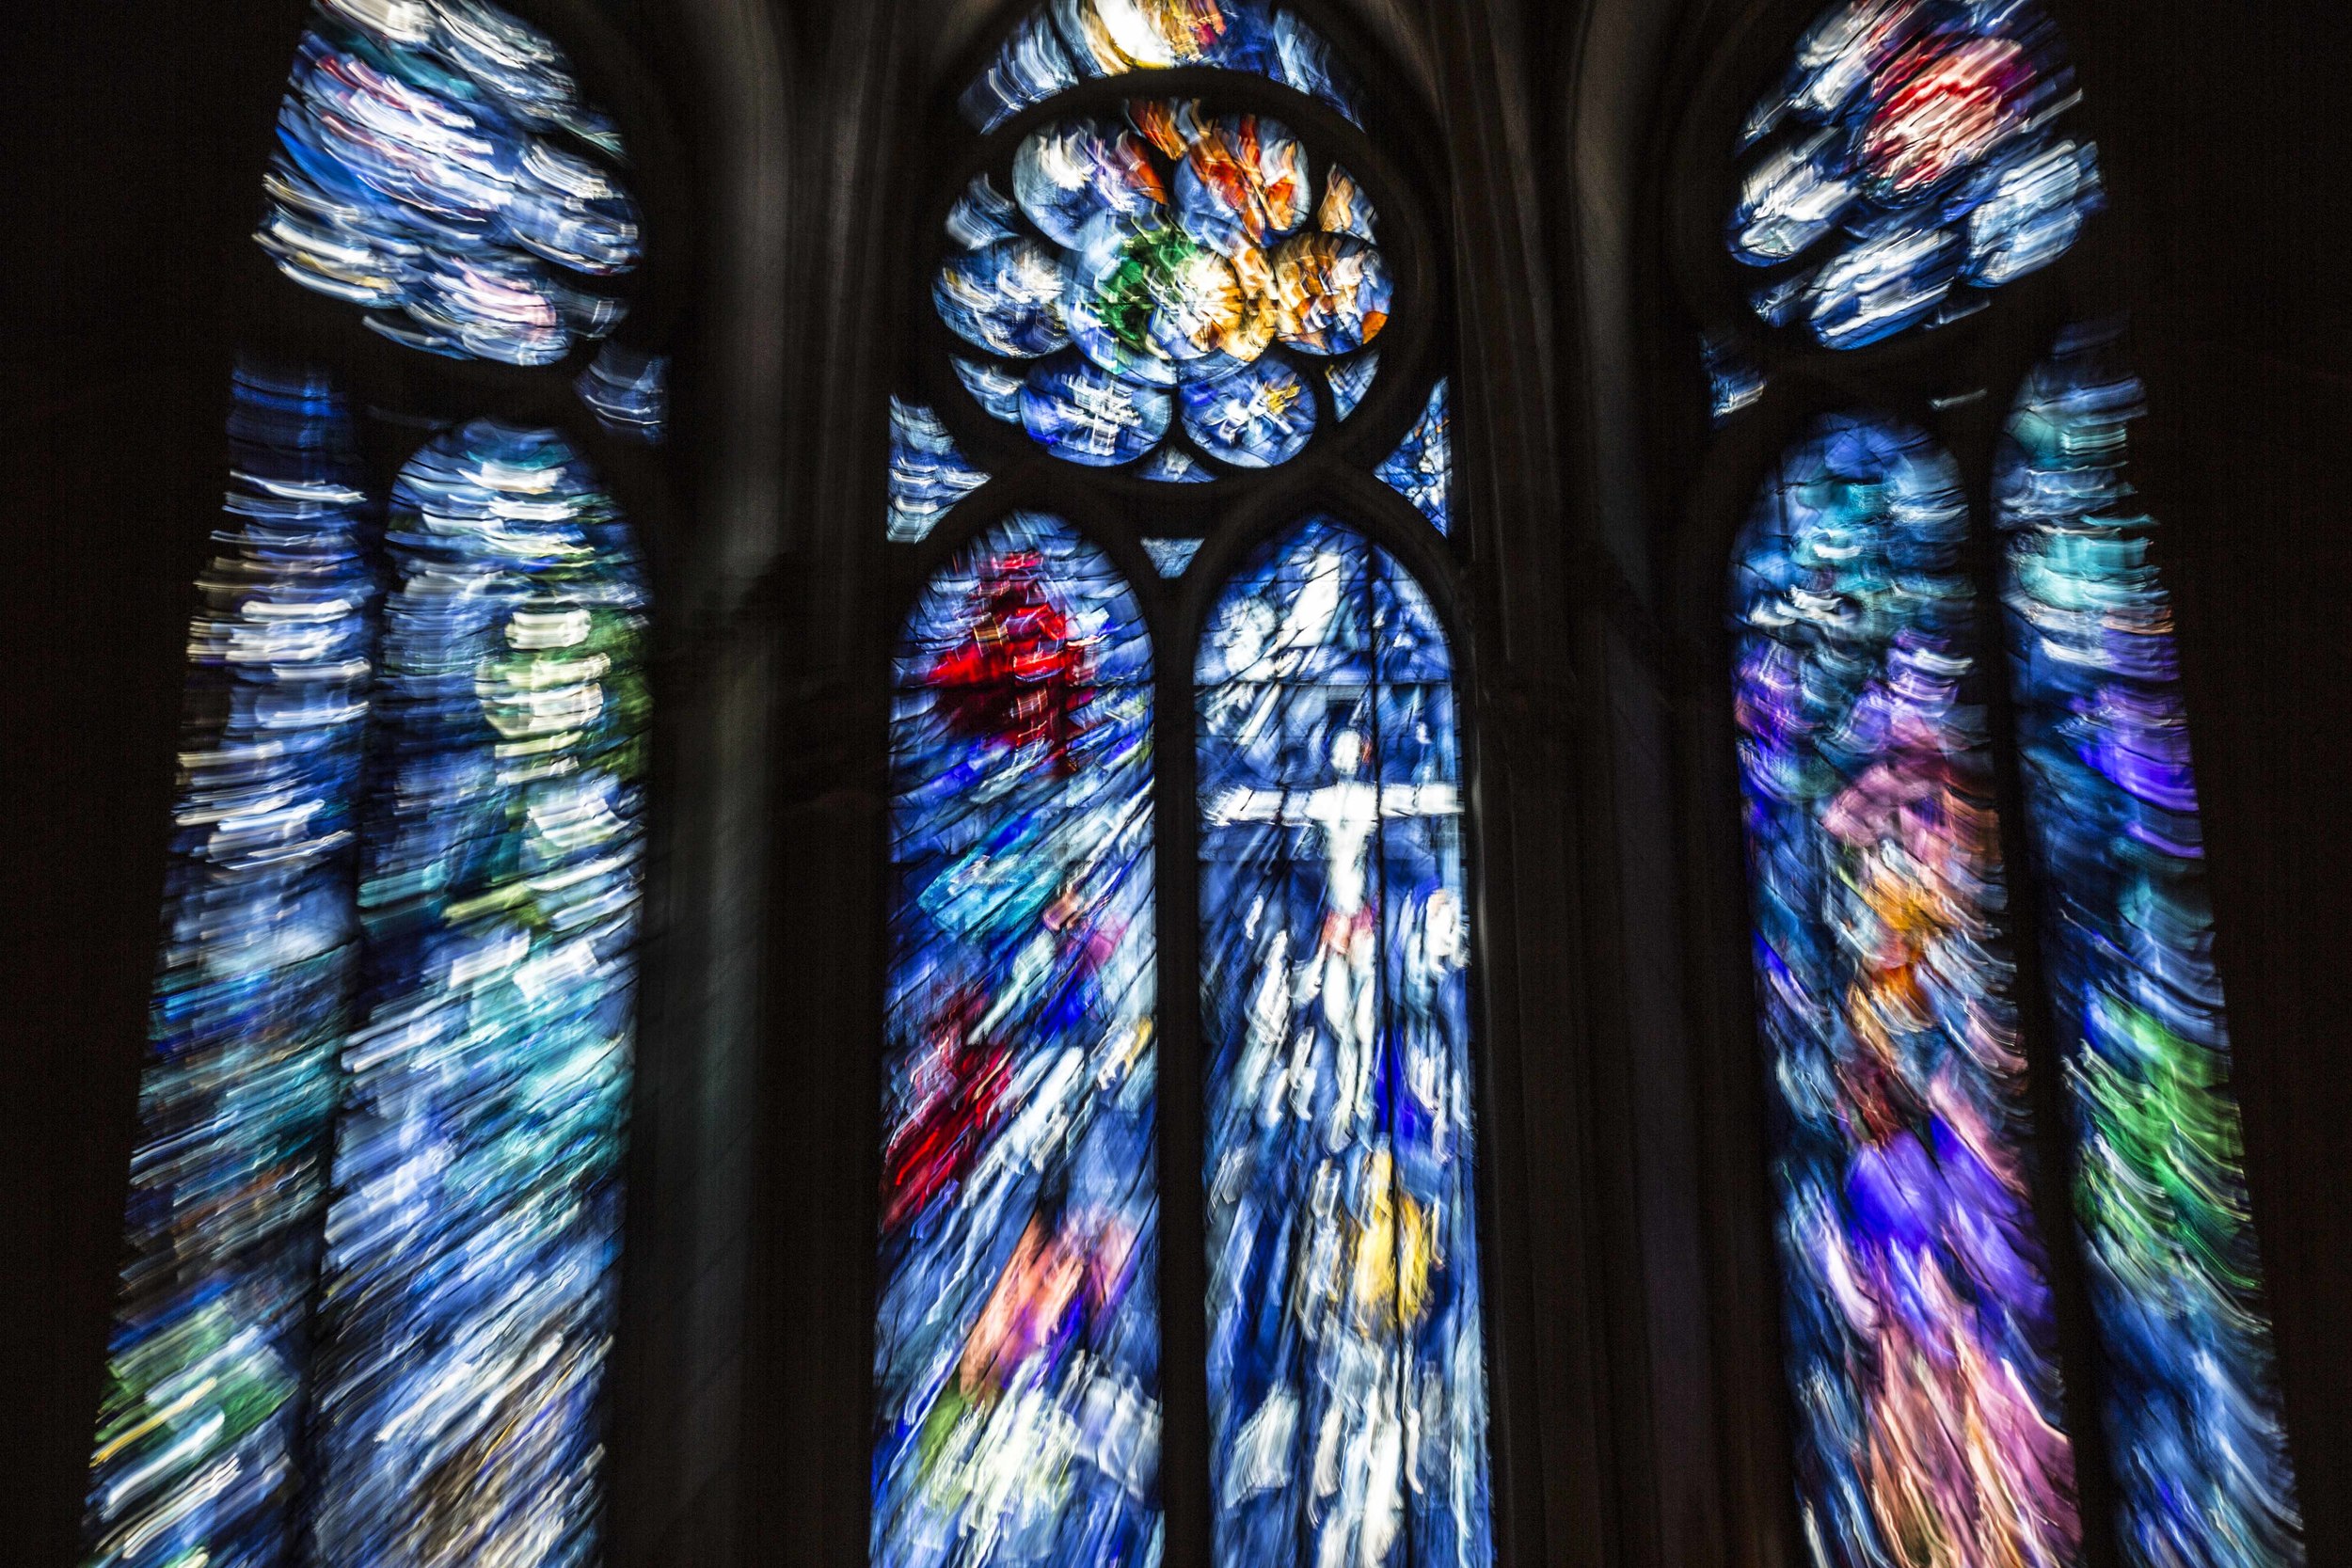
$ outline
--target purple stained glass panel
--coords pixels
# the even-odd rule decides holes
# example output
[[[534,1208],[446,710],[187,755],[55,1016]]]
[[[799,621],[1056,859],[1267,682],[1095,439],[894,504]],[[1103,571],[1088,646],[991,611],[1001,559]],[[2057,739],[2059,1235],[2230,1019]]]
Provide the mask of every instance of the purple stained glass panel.
[[[1804,1529],[1819,1561],[1837,1565],[2073,1561],[2079,1544],[2072,1443],[2063,1430],[2053,1306],[2031,1206],[2026,1070],[2019,1041],[1988,739],[1977,700],[1978,610],[1962,556],[1969,522],[1956,466],[1920,435],[1882,420],[1827,417],[1780,459],[1740,541],[1730,589],[1760,1032],[1772,1079],[1788,1377],[1797,1416],[1796,1470]]]
[[[2302,1561],[2299,1520],[2249,1202],[2220,976],[2215,965],[2197,797],[2167,593],[2148,551],[2156,524],[2137,508],[2124,473],[2127,423],[2142,409],[2140,384],[2118,367],[2107,333],[2075,328],[2028,380],[2014,407],[1999,460],[1995,496],[2028,828],[2043,895],[2044,972],[2077,1134],[2075,1211],[2103,1349],[2105,1409],[2123,1557],[2132,1563],[2268,1568]]]

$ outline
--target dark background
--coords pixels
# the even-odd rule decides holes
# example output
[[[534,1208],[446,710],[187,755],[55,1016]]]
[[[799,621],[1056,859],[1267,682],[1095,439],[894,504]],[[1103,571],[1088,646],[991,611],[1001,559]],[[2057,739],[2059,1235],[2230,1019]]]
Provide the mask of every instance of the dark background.
[[[40,6],[8,47],[0,338],[0,591],[12,665],[0,689],[7,762],[6,951],[10,990],[0,1006],[0,1559],[59,1565],[73,1558],[82,1475],[99,1390],[163,867],[184,628],[220,490],[230,327],[276,95],[301,18],[291,0],[225,6]],[[2112,247],[2153,410],[2135,436],[2135,464],[2163,498],[2257,1209],[2314,1562],[2352,1551],[2352,1371],[2340,1327],[2352,1298],[2352,1064],[2344,1048],[2352,994],[2352,834],[2342,822],[2352,769],[2352,527],[2342,469],[2352,451],[2352,308],[2343,240],[2352,201],[2352,21],[2335,5],[2153,3],[2058,6],[2098,112],[2120,241]]]
[[[2102,104],[2113,210],[2123,230],[2118,259],[2133,315],[2130,347],[2150,387],[2151,412],[2133,442],[2152,492],[2164,496],[2174,592],[2253,1196],[2282,1364],[2289,1424],[2314,1564],[2352,1555],[2352,1367],[2344,1332],[2352,1280],[2352,641],[2342,630],[2352,605],[2352,538],[2343,469],[2352,451],[2352,310],[2344,255],[2352,194],[2352,23],[2341,8],[2301,4],[2161,4],[2089,6],[2060,15],[2078,41],[2085,90]]]
[[[178,718],[181,646],[225,479],[230,267],[258,214],[258,175],[301,9],[285,0],[257,4],[38,7],[22,16],[7,64],[5,326],[0,326],[0,583],[18,668],[0,687],[7,738],[6,951],[10,988],[0,1008],[0,1383],[15,1414],[0,1423],[0,1560],[53,1566],[75,1560],[83,1464],[97,1408],[159,905]]]

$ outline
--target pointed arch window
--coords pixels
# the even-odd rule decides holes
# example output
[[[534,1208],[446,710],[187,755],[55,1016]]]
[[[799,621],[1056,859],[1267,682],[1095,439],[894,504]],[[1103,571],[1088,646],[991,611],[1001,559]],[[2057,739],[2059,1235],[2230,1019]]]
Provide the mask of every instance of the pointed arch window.
[[[1362,131],[1371,96],[1323,36],[1287,8],[1079,0],[1038,8],[997,39],[938,134],[943,164],[919,317],[891,415],[886,531],[908,602],[894,667],[890,907],[871,1557],[879,1563],[1484,1562],[1491,1560],[1469,983],[1473,949],[1455,654],[1440,614],[1454,578],[1447,394],[1432,351],[1439,289],[1406,162]]]
[[[276,270],[257,277],[230,403],[229,498],[193,623],[175,835],[130,1187],[126,1261],[91,1466],[87,1544],[91,1563],[582,1563],[596,1557],[602,1449],[599,1413],[619,1243],[617,1167],[630,1080],[647,721],[648,585],[637,536],[600,473],[662,436],[665,363],[626,143],[547,31],[477,0],[325,1],[307,19],[283,96],[254,240]]]
[[[1822,1563],[1972,1561],[2295,1564],[2304,1556],[2247,1185],[2169,601],[2127,471],[2127,428],[2143,398],[2078,255],[2097,248],[2100,166],[2062,40],[2039,6],[1855,0],[1820,11],[1756,96],[1698,122],[1720,216],[1694,220],[1683,256],[1713,400],[1716,474],[1754,498],[1730,552],[1728,651],[1751,898],[1757,1027],[1770,1075],[1785,1333],[1802,1534]]]

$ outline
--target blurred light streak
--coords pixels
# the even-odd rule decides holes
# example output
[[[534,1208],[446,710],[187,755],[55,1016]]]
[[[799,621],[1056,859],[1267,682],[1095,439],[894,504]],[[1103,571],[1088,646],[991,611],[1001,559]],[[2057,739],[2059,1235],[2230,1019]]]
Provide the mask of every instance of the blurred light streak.
[[[1427,597],[1392,558],[1335,522],[1313,518],[1261,551],[1218,600],[1197,664],[1207,1135],[1211,1438],[1216,1560],[1226,1568],[1293,1562],[1482,1566],[1492,1560],[1467,1002],[1470,944],[1460,829],[1460,764],[1449,651]]]
[[[2062,1429],[2054,1311],[2029,1197],[2028,1120],[1987,735],[1975,703],[1977,610],[1963,557],[1969,523],[1956,466],[1918,434],[1878,420],[1827,417],[1784,454],[1741,538],[1733,577],[1737,705],[1754,911],[1760,1031],[1777,1089],[1776,1178],[1801,1518],[1817,1561],[1840,1567],[2071,1563],[2080,1546],[2072,1444]]]
[[[891,398],[889,499],[885,535],[894,542],[914,543],[928,537],[937,523],[954,505],[988,481],[990,476],[971,464],[930,407]]]
[[[1441,378],[1435,385],[1421,418],[1394,450],[1375,469],[1376,476],[1408,500],[1442,535],[1451,531],[1451,489],[1450,396],[1448,380]]]
[[[1332,55],[1328,42],[1295,13],[1255,0],[1046,0],[1017,24],[992,62],[964,90],[959,105],[966,120],[981,132],[992,131],[1017,113],[1092,78],[1170,68],[1207,67],[1257,74],[1319,100],[1351,121],[1361,124],[1360,90]]]
[[[669,356],[630,348],[618,342],[607,342],[575,382],[576,392],[607,432],[655,445],[665,437],[668,405]]]
[[[163,940],[131,1171],[125,1264],[91,1468],[87,1531],[91,1563],[274,1564],[288,1560],[309,1330],[336,1072],[358,959],[350,903],[357,845],[353,818],[369,704],[376,590],[366,563],[371,533],[348,405],[323,375],[246,364],[235,372],[230,426],[231,480],[215,557],[198,585]]]
[[[1166,578],[1183,576],[1205,541],[1196,538],[1146,537],[1140,541],[1159,574]]]
[[[1711,422],[1719,426],[1734,415],[1760,401],[1768,388],[1769,379],[1736,340],[1725,335],[1710,333],[1702,336],[1702,356],[1709,385]]]
[[[626,306],[601,281],[634,270],[642,253],[638,209],[612,173],[621,147],[610,121],[580,102],[566,58],[548,39],[507,12],[475,0],[319,0],[300,45],[278,117],[279,144],[265,183],[267,205],[256,240],[296,284],[368,309],[367,325],[394,341],[437,354],[535,367],[562,360],[579,341],[600,338],[620,320]]]
[[[619,1219],[618,1163],[632,1045],[647,696],[644,673],[644,598],[628,528],[562,437],[481,420],[434,439],[399,474],[387,531],[389,578],[358,902],[367,935],[365,1021],[347,1044],[323,1290],[320,1369],[312,1410],[312,1556],[352,1565],[574,1564],[595,1556],[602,1447],[596,1408],[611,1336]]]
[[[2124,478],[2128,421],[2142,410],[2140,384],[2117,367],[2110,328],[2074,328],[2026,385],[2010,420],[1994,485],[2028,820],[2043,893],[2044,967],[2077,1130],[2076,1211],[2105,1354],[2106,1410],[2124,1558],[2133,1564],[2260,1568],[2304,1560],[2252,1222],[2202,863],[2202,844],[2168,595],[2147,553],[2154,530]]]
[[[873,1465],[872,1558],[878,1568],[939,1568],[1049,1561],[1076,1568],[1147,1568],[1160,1557],[1155,1035],[1150,645],[1132,594],[1103,556],[1058,518],[1018,513],[993,527],[931,580],[898,646],[892,735],[892,905],[877,1382],[881,1421]]]
[[[1757,315],[1772,325],[1803,320],[1821,344],[1854,349],[1922,325],[1942,325],[1974,310],[1955,288],[1991,289],[2042,268],[2068,250],[2101,198],[2094,149],[2052,129],[2077,98],[2056,30],[2031,0],[1839,0],[1808,28],[1784,78],[1757,103],[1743,130],[1741,150],[1748,160],[1724,239],[1735,259],[1779,275],[1753,296]]]

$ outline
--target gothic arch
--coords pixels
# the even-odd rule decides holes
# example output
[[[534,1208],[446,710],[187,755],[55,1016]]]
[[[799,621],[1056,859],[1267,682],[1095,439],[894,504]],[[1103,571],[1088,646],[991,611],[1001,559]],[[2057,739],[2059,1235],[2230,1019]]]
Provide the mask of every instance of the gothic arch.
[[[1967,550],[1977,580],[1985,692],[1993,716],[2018,943],[2017,998],[2032,1058],[2036,1224],[2052,1257],[2057,1347],[2067,1368],[2062,1424],[2072,1433],[2089,1560],[2133,1559],[2119,1538],[2144,1526],[2111,1468],[2133,1437],[2101,1403],[2100,1304],[2076,1255],[2066,1190],[2074,1159],[2069,1100],[2057,1086],[2068,1044],[2049,1016],[2050,910],[2066,890],[2036,882],[2035,847],[2015,824],[2048,807],[2016,773],[2008,727],[2028,699],[2010,694],[2008,661],[2025,657],[1999,626],[1994,528],[2003,441],[2024,391],[2088,341],[2070,325],[2112,318],[2123,302],[2117,282],[2134,224],[2129,188],[2078,230],[2059,258],[2001,284],[1989,309],[1929,334],[1901,330],[1863,347],[1772,350],[1768,379],[1747,382],[1708,433],[1700,337],[1747,314],[1722,247],[1733,176],[1724,150],[1736,144],[1740,121],[1817,8],[1796,4],[1715,7],[1692,22],[1668,70],[1669,91],[1689,109],[1663,117],[1652,158],[1652,241],[1663,281],[1640,315],[1658,371],[1647,379],[1647,464],[1678,505],[1656,532],[1680,706],[1678,810],[1688,853],[1681,881],[1701,1121],[1714,1136],[1702,1179],[1713,1193],[1706,1243],[1719,1328],[1724,1491],[1736,1541],[1753,1561],[1802,1560],[1805,1549],[1789,1510],[1793,1402],[1772,1386],[1782,1359],[1778,1316],[1755,1310],[1776,1290],[1766,1170],[1771,1091],[1755,1076],[1757,995],[1738,955],[1748,943],[1731,702],[1721,673],[1730,667],[1731,638],[1723,622],[1724,570],[1758,481],[1824,414],[1879,409],[1924,425],[1951,455],[1975,533]],[[2075,138],[2105,148],[2105,111],[2096,79],[2067,119]],[[2169,503],[2160,451],[2134,481],[2160,518]]]

